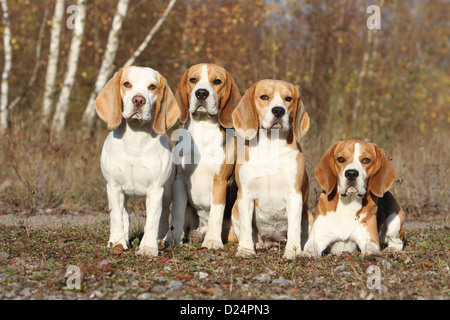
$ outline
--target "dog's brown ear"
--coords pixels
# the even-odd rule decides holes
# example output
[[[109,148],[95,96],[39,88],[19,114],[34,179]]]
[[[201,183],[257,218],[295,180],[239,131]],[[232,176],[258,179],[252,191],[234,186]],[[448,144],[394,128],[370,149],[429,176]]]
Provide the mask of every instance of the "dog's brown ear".
[[[328,196],[336,186],[337,180],[334,163],[334,152],[336,148],[337,144],[335,144],[327,151],[315,169],[315,176],[318,182]]]
[[[180,123],[183,124],[187,121],[188,116],[189,112],[189,97],[190,93],[188,90],[188,78],[189,68],[184,74],[177,88],[175,95],[180,111]]]
[[[178,119],[180,115],[180,109],[174,96],[164,77],[158,73],[159,81],[159,87],[158,96],[155,105],[155,117],[153,123],[153,128],[156,133],[160,135],[165,135],[170,128],[175,124]]]
[[[384,193],[390,189],[395,179],[395,171],[391,165],[389,160],[383,151],[377,145],[373,145],[375,149],[376,153],[376,157],[374,165],[375,167],[375,174],[370,177],[369,184],[369,189],[375,196],[379,197],[383,197]]]
[[[300,98],[300,93],[298,89],[294,86],[292,86],[294,91],[294,104],[296,108],[293,121],[293,132],[297,142],[300,142],[301,138],[306,134],[309,128],[310,124],[310,119],[308,114]]]
[[[122,116],[123,104],[122,97],[120,93],[120,82],[123,70],[124,69],[119,69],[100,92],[95,100],[95,104],[97,113],[101,119],[107,123],[108,129],[113,130],[117,128],[121,124],[122,120]]]
[[[219,104],[219,122],[223,128],[233,128],[232,113],[236,107],[241,99],[241,95],[237,86],[234,80],[228,72],[226,72],[226,81],[224,89],[225,92]]]
[[[255,95],[256,83],[253,86],[246,90],[245,94],[240,100],[238,104],[232,113],[232,118],[233,126],[240,136],[248,140],[252,139],[256,136],[258,128],[258,118],[255,104],[255,100],[254,93]]]

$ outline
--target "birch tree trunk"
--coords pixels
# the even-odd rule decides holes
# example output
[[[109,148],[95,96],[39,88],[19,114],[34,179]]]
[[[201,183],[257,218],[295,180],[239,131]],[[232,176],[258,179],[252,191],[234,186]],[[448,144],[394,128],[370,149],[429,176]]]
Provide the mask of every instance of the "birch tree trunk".
[[[64,6],[65,0],[56,0],[55,9],[54,15],[52,19],[52,24],[50,40],[50,45],[47,69],[46,74],[44,94],[42,109],[42,124],[45,124],[48,120],[50,116],[53,99],[55,88],[55,82],[57,73],[57,69],[59,57],[60,37],[61,28],[61,24],[64,12]]]
[[[123,20],[126,14],[130,0],[118,0],[117,9],[112,22],[111,30],[109,34],[105,52],[97,79],[95,84],[95,88],[90,97],[82,118],[82,121],[87,128],[90,128],[96,113],[95,108],[95,98],[100,91],[104,87],[112,72],[112,67],[119,44],[119,34],[121,30]]]
[[[41,56],[42,42],[47,21],[48,14],[47,1],[45,5],[45,8],[40,27],[37,42],[36,48],[35,65],[32,72],[32,75],[27,85],[21,94],[14,99],[8,106],[8,111],[11,111],[26,95],[29,89],[33,86],[36,79],[39,68],[41,64]]]
[[[3,133],[8,127],[8,95],[9,87],[8,83],[9,79],[9,73],[11,69],[12,61],[11,34],[10,28],[10,24],[7,0],[1,0],[1,4],[3,13],[3,20],[4,30],[3,34],[4,52],[4,68],[2,73],[1,84],[0,109],[0,131]]]
[[[66,117],[68,111],[70,94],[73,86],[78,65],[79,56],[84,30],[86,11],[86,0],[78,0],[77,4],[78,10],[76,13],[73,36],[71,41],[67,65],[67,69],[62,90],[59,97],[55,110],[55,112],[52,123],[52,133],[60,134],[65,127]]]
[[[165,10],[163,14],[160,18],[147,35],[146,37],[137,50],[136,49],[128,60],[123,66],[123,67],[127,67],[133,65],[135,61],[148,45],[152,39],[154,35],[159,29],[167,17],[169,13],[175,4],[177,0],[171,0]]]

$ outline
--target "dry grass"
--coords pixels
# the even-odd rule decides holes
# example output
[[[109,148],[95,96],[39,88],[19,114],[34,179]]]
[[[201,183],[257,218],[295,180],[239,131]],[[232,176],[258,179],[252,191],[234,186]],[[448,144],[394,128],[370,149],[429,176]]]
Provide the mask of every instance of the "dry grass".
[[[74,131],[68,131],[57,141],[52,140],[49,131],[34,127],[34,123],[15,123],[11,130],[0,140],[0,147],[2,151],[0,178],[4,184],[0,191],[3,205],[16,212],[24,212],[31,214],[49,209],[87,211],[92,210],[101,210],[104,206],[104,181],[101,175],[99,163],[101,149],[106,133],[100,133],[88,138],[83,138]]]
[[[0,210],[11,212],[25,212],[30,215],[50,208],[61,211],[103,211],[107,204],[106,199],[105,183],[100,171],[99,159],[103,142],[107,134],[103,124],[96,128],[92,136],[86,138],[80,135],[76,129],[68,131],[57,141],[53,140],[49,132],[37,127],[30,120],[13,123],[12,129],[0,140],[0,190],[2,205]],[[406,210],[419,216],[448,215],[449,209],[448,181],[450,166],[450,146],[447,140],[449,130],[444,128],[436,133],[426,134],[416,132],[412,134],[403,133],[395,140],[379,142],[375,138],[369,141],[377,143],[390,157],[397,174],[392,190]],[[308,133],[302,145],[307,159],[307,169],[310,182],[310,199],[308,204],[313,211],[321,189],[314,178],[314,168],[328,148],[341,138],[326,142],[314,129]]]

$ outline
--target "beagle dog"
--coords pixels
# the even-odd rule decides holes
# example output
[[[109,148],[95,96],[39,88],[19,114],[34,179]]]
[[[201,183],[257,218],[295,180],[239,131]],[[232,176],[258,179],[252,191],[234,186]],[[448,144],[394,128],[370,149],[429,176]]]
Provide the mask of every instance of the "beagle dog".
[[[239,136],[245,139],[243,147],[239,148],[235,171],[235,175],[238,188],[237,199],[232,210],[232,231],[239,240],[237,256],[251,256],[255,254],[255,241],[268,247],[281,243],[286,243],[284,258],[293,260],[301,253],[301,242],[306,242],[309,222],[313,219],[306,205],[308,197],[308,179],[305,167],[305,158],[300,145],[300,139],[308,132],[310,120],[301,100],[299,90],[293,85],[285,81],[265,79],[257,82],[247,90],[232,115],[233,125]]]
[[[170,138],[166,135],[167,129],[173,126],[179,117],[180,111],[171,89],[162,75],[153,69],[133,66],[122,69],[115,73],[98,95],[95,101],[97,113],[111,131],[104,142],[101,157],[101,169],[107,184],[107,193],[110,212],[110,234],[108,245],[116,251],[121,251],[129,248],[129,215],[127,209],[128,196],[137,196],[146,197],[146,225],[138,253],[143,255],[157,256],[158,252],[157,237],[163,237],[167,232],[166,243],[170,241],[171,233],[168,229],[169,206],[172,200],[172,185],[177,171],[172,161]],[[176,220],[177,211],[184,215],[184,208],[178,208],[174,201],[172,211],[172,221]],[[179,219],[181,224],[180,230],[185,219]]]
[[[363,255],[377,254],[380,250],[380,244],[387,244],[387,247],[397,250],[402,250],[403,245],[405,213],[389,191],[395,177],[395,172],[384,152],[374,144],[359,140],[347,140],[336,143],[328,150],[315,169],[315,176],[320,185],[324,190],[318,201],[316,215],[309,237],[304,249],[307,255],[320,256],[325,249],[331,245],[331,253],[337,254],[344,251],[356,251],[358,246]]]
[[[235,157],[234,150],[234,137],[227,136],[226,129],[232,128],[231,114],[241,97],[239,90],[230,74],[223,68],[217,65],[208,63],[202,63],[190,67],[184,74],[175,95],[181,110],[180,122],[184,124],[181,137],[174,150],[174,155],[183,154],[179,162],[187,191],[188,201],[186,210],[185,237],[190,232],[204,237],[202,246],[211,249],[218,249],[223,248],[222,233],[225,206],[227,201],[227,191],[233,178]],[[181,193],[176,197],[182,197]]]

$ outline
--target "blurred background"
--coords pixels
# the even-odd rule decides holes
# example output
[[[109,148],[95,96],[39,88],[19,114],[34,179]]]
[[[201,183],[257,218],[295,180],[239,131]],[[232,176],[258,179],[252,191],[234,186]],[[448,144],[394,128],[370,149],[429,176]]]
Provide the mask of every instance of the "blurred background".
[[[135,65],[148,66],[160,71],[174,92],[184,72],[191,65],[202,62],[212,62],[223,66],[231,73],[242,93],[256,81],[266,78],[282,79],[293,83],[300,88],[303,102],[311,118],[311,127],[303,142],[311,185],[309,205],[313,211],[321,190],[313,175],[315,165],[330,146],[341,139],[360,138],[376,143],[387,153],[397,173],[393,191],[410,217],[429,218],[447,216],[449,203],[450,63],[450,3],[446,0],[399,1],[365,0],[316,1],[230,0],[78,0],[1,0],[3,21],[1,25],[0,66],[2,73],[1,99],[0,214],[11,213],[33,214],[43,212],[100,212],[107,207],[105,184],[100,171],[99,160],[102,144],[108,132],[105,125],[92,110],[92,99],[112,74],[130,61]],[[380,7],[381,29],[369,29],[366,22],[373,15],[366,10],[371,4]],[[144,205],[137,201],[131,204],[139,209]]]

